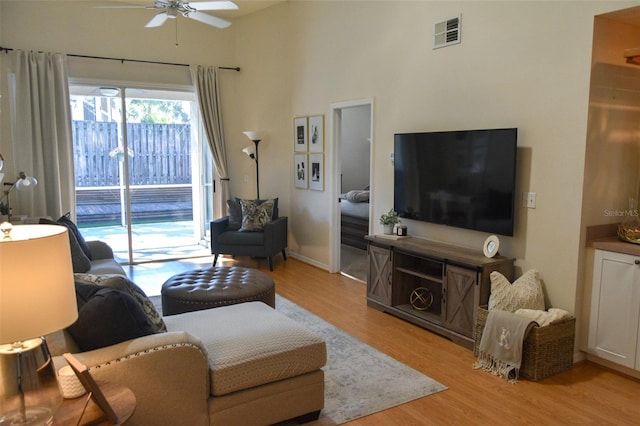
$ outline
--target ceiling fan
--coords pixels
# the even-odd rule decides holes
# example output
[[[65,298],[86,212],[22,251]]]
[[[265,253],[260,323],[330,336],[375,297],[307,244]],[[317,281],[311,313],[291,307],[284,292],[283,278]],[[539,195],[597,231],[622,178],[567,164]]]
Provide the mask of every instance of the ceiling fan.
[[[226,28],[232,23],[219,17],[200,12],[206,10],[237,10],[238,6],[233,1],[221,0],[191,2],[179,0],[156,0],[153,5],[149,6],[124,5],[120,6],[103,6],[100,8],[133,8],[153,10],[161,11],[144,26],[148,28],[161,26],[169,19],[175,19],[179,13],[184,17],[198,21],[217,28]]]

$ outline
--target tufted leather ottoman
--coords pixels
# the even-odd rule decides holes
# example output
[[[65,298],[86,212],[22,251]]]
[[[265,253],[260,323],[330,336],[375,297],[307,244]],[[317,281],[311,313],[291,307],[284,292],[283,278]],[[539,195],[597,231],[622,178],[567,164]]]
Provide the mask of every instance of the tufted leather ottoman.
[[[212,267],[180,273],[170,278],[162,285],[161,292],[163,315],[173,315],[186,312],[212,308],[252,301],[261,301],[275,309],[275,286],[271,276],[255,269],[240,267]]]

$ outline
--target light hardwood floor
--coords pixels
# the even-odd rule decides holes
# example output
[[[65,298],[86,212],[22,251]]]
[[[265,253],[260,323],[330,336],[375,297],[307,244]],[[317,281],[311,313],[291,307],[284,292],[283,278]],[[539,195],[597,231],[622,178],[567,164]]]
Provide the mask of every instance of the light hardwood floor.
[[[472,369],[474,358],[472,351],[461,347],[444,338],[387,314],[382,313],[366,306],[366,284],[335,274],[331,274],[294,259],[279,263],[271,274],[276,282],[277,293],[323,318],[357,338],[447,386],[448,390],[375,414],[350,422],[349,425],[431,424],[435,425],[460,424],[497,425],[532,424],[541,425],[564,424],[623,425],[640,424],[640,382],[610,371],[588,362],[580,363],[570,370],[538,382],[521,380],[516,384],[511,384],[488,373]]]
[[[292,258],[285,262],[278,255],[273,272],[269,272],[266,262],[247,258],[223,259],[221,264],[256,267],[274,277],[277,293],[321,317],[355,337],[447,386],[448,390],[426,397],[350,422],[349,426],[362,425],[553,425],[568,424],[591,425],[623,425],[640,424],[640,381],[616,373],[585,361],[576,365],[570,370],[538,382],[521,380],[516,384],[511,384],[488,373],[472,369],[474,358],[472,351],[461,347],[444,338],[399,319],[367,307],[365,284],[337,274],[331,274]]]

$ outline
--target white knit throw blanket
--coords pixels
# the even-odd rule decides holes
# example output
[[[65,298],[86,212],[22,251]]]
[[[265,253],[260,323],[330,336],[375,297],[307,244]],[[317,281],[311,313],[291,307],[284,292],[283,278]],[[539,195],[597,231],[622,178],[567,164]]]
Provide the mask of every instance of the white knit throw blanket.
[[[518,378],[522,360],[523,343],[532,326],[537,323],[528,318],[503,310],[494,309],[489,311],[480,343],[478,361],[473,365],[476,369],[481,368],[505,379],[512,383],[516,383]]]

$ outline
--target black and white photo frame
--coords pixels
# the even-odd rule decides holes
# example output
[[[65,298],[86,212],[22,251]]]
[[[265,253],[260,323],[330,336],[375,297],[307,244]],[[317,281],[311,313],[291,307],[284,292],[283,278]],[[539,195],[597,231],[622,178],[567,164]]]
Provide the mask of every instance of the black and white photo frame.
[[[309,137],[308,138],[309,153],[324,153],[324,115],[318,115],[316,116],[310,116],[308,120]]]
[[[299,153],[294,155],[294,180],[296,188],[304,189],[308,189],[308,173],[307,154],[303,153],[301,154]]]
[[[309,189],[313,190],[322,191],[324,190],[324,157],[322,153],[309,153]]]
[[[307,123],[308,125],[307,117],[295,117],[294,120],[294,152],[308,152],[308,142]]]
[[[304,189],[309,189],[319,191],[324,191],[324,115],[316,115],[312,116],[302,116],[294,117],[294,180],[295,188]]]

